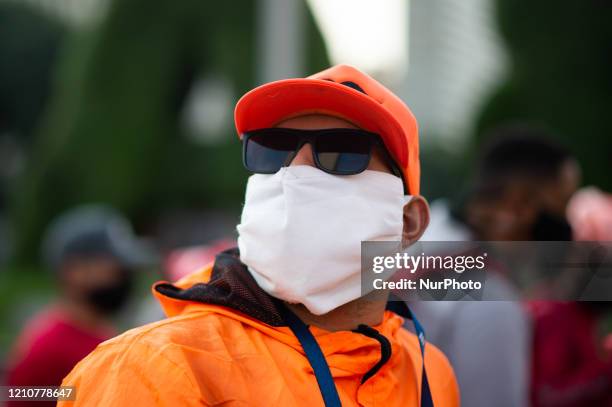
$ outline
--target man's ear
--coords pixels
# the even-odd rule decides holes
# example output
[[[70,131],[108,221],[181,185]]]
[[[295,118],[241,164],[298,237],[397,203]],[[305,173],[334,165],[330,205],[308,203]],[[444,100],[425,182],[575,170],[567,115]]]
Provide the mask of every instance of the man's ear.
[[[407,247],[415,242],[422,236],[428,225],[430,220],[430,213],[427,201],[421,196],[414,196],[403,206],[403,222],[402,245],[403,247]]]

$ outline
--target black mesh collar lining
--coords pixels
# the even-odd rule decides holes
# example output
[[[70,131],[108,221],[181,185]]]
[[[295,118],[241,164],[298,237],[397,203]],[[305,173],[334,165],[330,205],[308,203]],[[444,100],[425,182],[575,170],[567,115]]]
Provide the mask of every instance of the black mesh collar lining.
[[[182,289],[169,283],[159,284],[154,288],[160,293],[171,298],[217,305],[228,307],[254,318],[271,326],[286,326],[273,298],[259,287],[246,267],[239,259],[239,252],[236,247],[222,252],[216,256],[210,280],[206,283],[198,283],[186,289]]]
[[[236,310],[271,326],[286,326],[279,308],[278,301],[260,288],[244,264],[240,261],[238,248],[232,248],[218,254],[215,259],[210,280],[206,283],[197,283],[185,290],[168,283],[159,284],[154,287],[159,293],[171,298],[224,306]],[[406,318],[411,318],[405,303],[397,300],[388,302],[387,309]]]

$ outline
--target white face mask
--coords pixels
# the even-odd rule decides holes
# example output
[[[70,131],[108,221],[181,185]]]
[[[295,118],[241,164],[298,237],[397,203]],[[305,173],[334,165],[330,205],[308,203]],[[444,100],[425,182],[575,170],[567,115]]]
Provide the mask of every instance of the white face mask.
[[[357,175],[343,176],[331,175],[311,166],[298,166],[285,167],[273,175],[256,174],[249,177],[241,222],[237,227],[240,256],[260,287],[273,296],[291,303],[301,303],[313,314],[322,315],[361,296],[361,241],[401,241],[403,225],[403,206],[406,202],[401,179],[388,173],[367,170]]]

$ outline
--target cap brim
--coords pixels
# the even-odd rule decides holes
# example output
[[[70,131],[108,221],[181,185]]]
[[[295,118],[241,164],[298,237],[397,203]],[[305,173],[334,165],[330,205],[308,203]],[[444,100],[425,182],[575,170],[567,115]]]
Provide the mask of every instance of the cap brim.
[[[240,138],[244,132],[252,130],[271,127],[286,119],[305,114],[325,114],[341,118],[350,122],[363,129],[380,135],[389,152],[401,167],[406,167],[408,153],[405,144],[400,142],[404,137],[402,128],[393,115],[380,103],[369,96],[342,84],[324,80],[307,78],[289,79],[269,83],[256,88],[247,93],[238,101],[235,111],[235,125]]]
[[[159,265],[159,258],[151,242],[141,238],[137,238],[122,243],[121,245],[113,245],[113,254],[116,258],[124,267],[135,270],[146,269]]]

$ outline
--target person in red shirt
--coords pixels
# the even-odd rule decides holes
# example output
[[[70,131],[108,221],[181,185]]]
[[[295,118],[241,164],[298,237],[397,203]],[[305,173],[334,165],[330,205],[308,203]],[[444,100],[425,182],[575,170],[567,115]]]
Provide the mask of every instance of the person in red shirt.
[[[599,327],[603,316],[612,312],[612,303],[603,301],[593,302],[558,302],[532,301],[527,304],[534,323],[534,344],[531,400],[534,407],[560,406],[564,407],[595,406],[612,406],[612,333],[601,341]],[[573,233],[574,240],[608,242],[612,240],[612,196],[592,187],[580,189],[573,195],[567,206],[567,217]]]
[[[132,280],[132,270],[142,252],[133,238],[129,225],[122,216],[110,208],[97,206],[88,206],[75,209],[57,219],[50,227],[45,240],[44,254],[57,279],[60,295],[55,303],[47,307],[28,321],[15,343],[9,358],[6,386],[59,386],[74,365],[88,354],[100,343],[117,334],[110,319],[123,305],[129,294]],[[56,402],[39,402],[15,401],[7,405],[24,407],[30,404],[34,406],[54,405]]]
[[[591,406],[612,406],[612,359],[605,357],[603,350],[598,347],[599,340],[597,336],[599,316],[610,308],[612,304],[605,302],[556,302],[534,301],[528,305],[535,323],[534,328],[534,343],[532,381],[532,405],[536,407],[559,406],[568,407]]]
[[[90,326],[74,317],[70,309],[58,304],[41,312],[29,321],[16,342],[12,357],[13,361],[8,378],[8,385],[16,386],[27,385],[59,385],[64,377],[76,363],[89,353],[100,343],[116,334],[115,330],[102,319],[99,324],[94,323]]]

